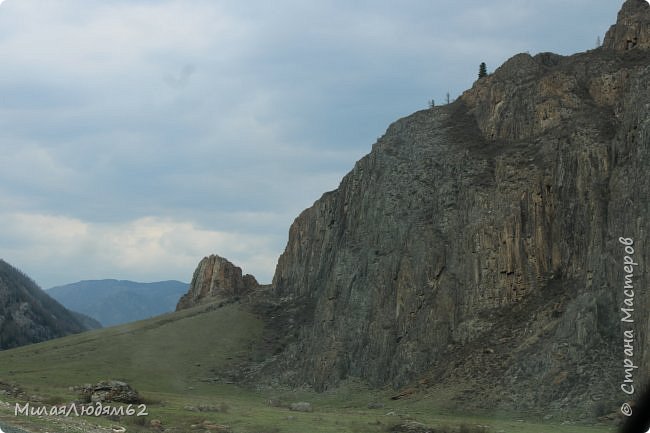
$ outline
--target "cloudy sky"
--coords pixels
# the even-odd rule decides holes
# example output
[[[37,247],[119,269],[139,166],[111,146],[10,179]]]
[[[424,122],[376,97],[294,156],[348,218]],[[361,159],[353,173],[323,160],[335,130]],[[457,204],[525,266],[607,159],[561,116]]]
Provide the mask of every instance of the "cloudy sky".
[[[395,119],[426,107],[430,98],[442,103],[448,91],[453,99],[473,84],[481,60],[492,70],[515,53],[553,51],[564,55],[593,48],[615,18],[622,0],[495,0],[315,1],[123,0],[6,0],[0,4],[0,257],[24,271],[44,288],[85,279],[115,278],[148,281],[171,279],[189,281],[197,262],[212,252],[230,259],[263,282],[270,282],[292,220],[326,191],[336,188],[341,178]]]

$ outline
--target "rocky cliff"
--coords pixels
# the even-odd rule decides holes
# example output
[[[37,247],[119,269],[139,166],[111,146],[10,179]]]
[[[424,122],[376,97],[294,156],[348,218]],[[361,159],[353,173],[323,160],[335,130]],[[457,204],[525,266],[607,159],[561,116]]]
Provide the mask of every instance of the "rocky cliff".
[[[309,321],[295,329],[297,338],[285,347],[281,358],[283,379],[324,389],[348,377],[359,377],[377,386],[388,384],[398,387],[413,384],[454,387],[458,399],[484,405],[522,409],[595,411],[597,405],[613,409],[628,397],[619,390],[624,374],[621,361],[627,356],[640,366],[634,378],[638,385],[649,378],[650,354],[648,275],[650,236],[646,219],[650,212],[650,97],[649,4],[644,0],[627,0],[601,48],[567,57],[548,53],[516,55],[489,76],[479,80],[453,104],[418,112],[394,123],[342,181],[338,189],[326,194],[298,217],[290,228],[288,244],[278,262],[272,289],[287,302],[302,302],[314,309]],[[632,257],[634,296],[624,290],[624,256]],[[625,302],[634,303],[634,323],[621,322]],[[623,331],[634,333],[633,353],[624,354]],[[632,238],[633,255],[618,238]]]
[[[50,297],[25,275],[4,261],[0,259],[0,350],[43,341],[86,330],[86,326],[72,313]]]
[[[618,15],[617,23],[609,29],[603,42],[603,46],[608,49],[619,50],[629,50],[634,48],[641,49],[650,49],[650,27],[648,23],[650,19],[650,11],[647,0],[636,0],[634,1],[626,1]]]
[[[226,259],[216,255],[212,255],[202,259],[195,271],[188,292],[180,298],[176,308],[176,311],[194,306],[214,298],[231,298],[241,296],[259,287],[257,280],[250,274],[242,275],[242,269],[236,266]]]

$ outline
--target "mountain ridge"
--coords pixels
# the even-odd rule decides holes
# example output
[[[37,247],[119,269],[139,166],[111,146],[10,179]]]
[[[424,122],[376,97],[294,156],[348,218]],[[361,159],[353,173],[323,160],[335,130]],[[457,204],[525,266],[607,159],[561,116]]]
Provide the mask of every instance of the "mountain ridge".
[[[66,309],[59,303],[48,295],[30,278],[25,274],[0,258],[0,350],[8,349],[33,343],[40,342],[84,331],[88,329],[79,315]]]
[[[69,308],[89,316],[100,322],[104,326],[111,326],[143,319],[173,311],[177,300],[187,290],[188,284],[174,280],[144,283],[127,280],[104,279],[102,280],[86,280],[47,289],[47,293]]]

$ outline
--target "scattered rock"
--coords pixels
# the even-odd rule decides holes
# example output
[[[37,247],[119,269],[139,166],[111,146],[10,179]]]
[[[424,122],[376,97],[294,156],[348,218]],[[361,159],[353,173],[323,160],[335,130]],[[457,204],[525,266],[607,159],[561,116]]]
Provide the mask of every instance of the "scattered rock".
[[[390,433],[434,433],[434,429],[423,424],[418,422],[412,421],[408,421],[396,425],[389,429]]]
[[[620,412],[613,412],[606,415],[597,418],[601,422],[610,422],[616,420],[620,418]]]
[[[4,382],[0,382],[0,392],[1,392],[6,395],[13,397],[18,397],[24,394],[24,391],[17,385]]]
[[[201,425],[204,429],[215,432],[224,433],[231,433],[232,431],[231,427],[226,425],[216,424],[206,421],[204,421]]]
[[[272,399],[268,399],[266,403],[268,407],[283,407],[284,405],[284,403],[280,400],[282,399],[274,398],[270,398]]]
[[[198,411],[203,412],[219,412],[220,410],[218,406],[214,405],[199,405],[198,407]]]
[[[384,408],[384,404],[383,403],[375,402],[371,402],[367,404],[368,409],[379,409]]]
[[[299,402],[295,403],[292,403],[289,407],[291,411],[306,412],[312,412],[313,410],[312,406],[310,403],[306,402]]]
[[[188,405],[183,406],[184,410],[195,412],[220,412],[224,413],[228,411],[229,407],[226,403],[220,403],[219,405],[203,404],[199,404],[198,406]]]
[[[403,398],[408,397],[416,393],[416,389],[412,388],[408,388],[401,391],[397,394],[391,397],[392,400],[398,400]]]

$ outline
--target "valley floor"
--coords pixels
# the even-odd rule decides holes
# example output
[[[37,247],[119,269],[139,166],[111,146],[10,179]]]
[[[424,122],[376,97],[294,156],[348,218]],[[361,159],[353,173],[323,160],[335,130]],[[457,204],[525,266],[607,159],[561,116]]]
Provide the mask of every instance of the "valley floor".
[[[396,391],[370,389],[352,380],[336,389],[322,393],[269,386],[239,386],[225,381],[223,373],[246,363],[264,341],[264,325],[260,319],[238,303],[216,302],[191,309],[121,326],[98,330],[6,351],[0,352],[0,426],[7,433],[23,433],[4,426],[14,426],[31,433],[110,433],[112,428],[123,427],[128,433],[144,432],[319,433],[457,432],[462,433],[563,433],[614,432],[613,425],[585,425],[566,418],[553,417],[542,419],[520,414],[479,413],[459,405],[451,406],[444,390],[427,389],[396,400],[391,399]],[[147,416],[86,416],[14,415],[16,403],[23,407],[28,401],[32,407],[68,407],[79,400],[78,387],[108,379],[126,381],[138,390],[146,407]],[[296,406],[291,411],[291,404],[308,403]]]
[[[434,432],[499,433],[546,433],[550,432],[567,433],[614,432],[613,427],[579,425],[567,420],[553,420],[542,422],[520,419],[497,418],[470,414],[463,415],[450,413],[436,409],[430,395],[407,401],[393,401],[385,394],[362,390],[341,389],[334,393],[318,394],[305,391],[261,392],[240,389],[234,386],[215,386],[215,393],[178,395],[174,394],[144,394],[150,399],[147,409],[148,415],[144,417],[131,416],[113,420],[102,417],[69,418],[53,416],[27,417],[14,415],[15,401],[4,402],[0,411],[0,422],[21,427],[31,433],[55,432],[60,433],[110,433],[111,427],[123,426],[127,432],[151,432],[160,431],[159,424],[166,432],[211,431],[241,433],[330,433],[373,433],[398,431],[425,432],[424,426],[435,428]],[[293,402],[310,402],[312,412],[293,411],[287,407]],[[275,405],[268,405],[272,399]],[[422,425],[421,430],[415,428]]]

